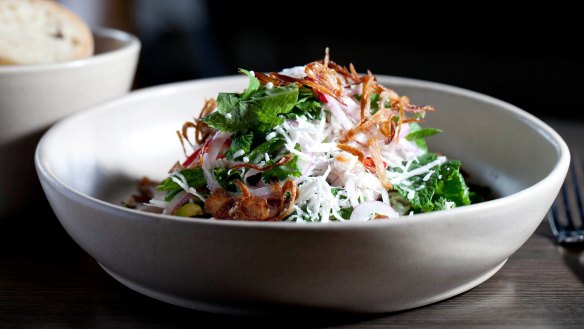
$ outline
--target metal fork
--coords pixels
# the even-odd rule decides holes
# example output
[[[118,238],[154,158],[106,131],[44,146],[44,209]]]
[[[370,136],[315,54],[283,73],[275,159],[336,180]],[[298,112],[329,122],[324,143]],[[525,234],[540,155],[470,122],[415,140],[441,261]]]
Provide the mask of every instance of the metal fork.
[[[548,214],[548,219],[552,232],[556,238],[556,242],[561,244],[584,243],[584,168],[583,159],[580,153],[572,154],[572,162],[561,190],[557,197]]]

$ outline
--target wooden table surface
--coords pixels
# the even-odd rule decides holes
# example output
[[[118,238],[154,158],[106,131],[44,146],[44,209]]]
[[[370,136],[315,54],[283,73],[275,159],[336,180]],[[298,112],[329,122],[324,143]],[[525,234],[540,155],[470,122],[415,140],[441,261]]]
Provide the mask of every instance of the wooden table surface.
[[[237,327],[248,325],[255,327],[291,327],[302,328],[325,327],[366,328],[370,327],[401,328],[584,328],[584,248],[568,248],[557,246],[552,242],[550,230],[545,220],[523,247],[513,255],[502,269],[486,282],[463,294],[428,306],[396,313],[364,316],[335,314],[321,315],[298,315],[294,317],[236,317],[203,313],[163,303],[137,293],[125,287],[107,275],[96,262],[73,242],[61,227],[47,205],[40,204],[27,211],[38,214],[34,220],[28,221],[21,217],[0,219],[0,328],[160,328],[222,326]],[[584,124],[548,121],[565,137],[572,149],[584,149]]]

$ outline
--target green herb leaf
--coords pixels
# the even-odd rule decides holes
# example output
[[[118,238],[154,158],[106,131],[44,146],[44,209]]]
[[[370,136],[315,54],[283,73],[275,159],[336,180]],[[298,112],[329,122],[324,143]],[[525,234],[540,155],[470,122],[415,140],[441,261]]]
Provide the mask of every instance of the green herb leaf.
[[[202,168],[196,168],[192,169],[184,169],[179,172],[186,178],[188,186],[195,188],[195,189],[206,186],[206,181],[203,172]],[[184,189],[181,187],[169,177],[162,181],[161,183],[157,188],[158,191],[163,191],[167,192],[165,196],[165,201],[169,201],[180,192]]]
[[[235,109],[239,107],[240,100],[238,95],[233,93],[219,93],[217,99],[217,112],[224,114],[230,113]]]
[[[243,150],[246,155],[250,151],[253,139],[253,134],[251,131],[246,133],[239,133],[233,136],[232,139],[231,144],[229,148],[226,153],[226,158],[232,160],[233,158],[233,154],[239,150]]]
[[[405,137],[407,140],[412,141],[419,138],[423,138],[437,134],[442,133],[443,131],[439,129],[435,128],[421,128],[418,123],[414,123],[410,124],[410,126],[411,130],[412,129],[409,134]],[[411,128],[416,127],[416,130]]]
[[[244,69],[239,68],[239,73],[243,73],[245,74],[249,77],[249,81],[247,89],[241,94],[241,99],[245,100],[246,99],[250,97],[253,93],[259,89],[260,85],[260,83],[258,79],[250,72]]]
[[[341,208],[338,212],[341,217],[346,220],[349,220],[351,215],[353,211],[353,207],[348,207],[346,208]],[[342,188],[338,187],[331,187],[331,193],[336,197]],[[343,200],[347,199],[347,197],[342,195],[338,199]]]
[[[258,163],[264,159],[266,153],[271,159],[280,154],[283,150],[285,142],[281,136],[278,136],[266,141],[259,145],[248,154],[248,156],[250,163]]]
[[[238,179],[242,179],[242,169],[232,170],[221,167],[213,168],[213,172],[217,181],[222,188],[226,190],[234,193],[237,189],[232,180]]]
[[[297,86],[293,84],[285,86],[269,89],[265,89],[264,94],[259,93],[250,98],[250,105],[255,113],[257,113],[258,120],[260,123],[258,130],[263,131],[267,131],[276,126],[284,122],[284,119],[278,115],[290,112],[294,107],[297,102],[299,92]]]
[[[417,123],[415,122],[410,124],[410,133],[404,137],[407,141],[412,141],[418,145],[422,149],[427,152],[428,148],[424,138],[443,132],[442,130],[434,128],[423,128]]]
[[[255,115],[246,102],[240,100],[238,94],[223,93],[219,93],[217,100],[217,111],[211,113],[202,118],[201,121],[207,124],[211,127],[220,131],[235,132],[247,130],[247,128],[257,125],[257,115]]]
[[[298,88],[295,84],[268,89],[261,86],[255,87],[255,80],[250,78],[250,84],[244,93],[240,95],[231,93],[220,93],[217,99],[217,111],[211,113],[200,119],[213,128],[221,131],[234,132],[243,132],[251,130],[255,130],[263,132],[268,131],[277,125],[281,124],[284,120],[280,115],[290,112],[294,107],[298,98]]]
[[[457,206],[467,205],[471,203],[469,190],[460,171],[460,161],[450,160],[433,168],[431,173],[428,172],[409,178],[409,184],[403,182],[399,183],[394,186],[396,190],[404,199],[409,201],[411,208],[415,213],[435,211],[446,208],[446,202],[453,202]],[[410,171],[434,161],[437,159],[437,155],[433,153],[426,153],[419,157],[417,162],[412,163],[408,171]],[[413,198],[409,199],[410,190],[414,190]],[[394,171],[401,171],[399,168]]]
[[[439,175],[443,177],[437,181],[436,188],[436,193],[447,200],[455,202],[457,206],[466,205],[471,204],[469,190],[461,173],[460,172],[460,161],[454,160],[450,160],[440,166]]]
[[[204,177],[203,170],[200,168],[195,168],[193,169],[184,169],[179,172],[186,178],[186,179],[189,186],[195,188],[201,187],[206,185],[206,181]],[[162,182],[157,188],[158,191],[172,191],[178,189],[182,189],[180,186],[169,177]]]
[[[296,155],[290,161],[283,165],[273,168],[262,173],[262,177],[265,182],[269,182],[276,179],[280,181],[284,181],[291,177],[301,177],[301,172],[297,162],[298,158]],[[275,161],[271,160],[266,163],[267,166]]]
[[[371,114],[375,114],[379,109],[379,99],[380,95],[375,93],[372,93],[370,99],[370,112]]]
[[[292,110],[284,115],[285,117],[290,119],[294,119],[300,116],[306,116],[310,118],[319,119],[321,118],[323,104],[317,97],[311,89],[305,88],[300,88],[299,93],[298,99]]]

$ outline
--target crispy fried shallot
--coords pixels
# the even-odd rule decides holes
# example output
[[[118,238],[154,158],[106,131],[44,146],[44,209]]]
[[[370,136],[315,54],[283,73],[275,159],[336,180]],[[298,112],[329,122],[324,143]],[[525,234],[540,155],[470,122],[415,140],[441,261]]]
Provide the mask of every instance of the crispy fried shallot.
[[[230,193],[221,188],[216,189],[206,200],[205,207],[210,214],[217,219],[227,219],[253,221],[280,221],[291,213],[297,196],[297,185],[291,180],[287,180],[282,187],[279,182],[270,183],[271,193],[265,197],[254,195],[244,183],[240,180],[233,180],[241,192],[240,194]]]
[[[310,88],[314,91],[323,94],[328,95],[343,104],[343,85],[340,77],[335,70],[328,67],[321,61],[316,61],[310,63],[305,66],[306,77],[300,79],[273,72],[266,74],[259,72],[255,72],[255,77],[262,83],[271,83],[276,86],[288,85],[294,83],[300,86],[305,86]]]
[[[317,61],[305,65],[305,71],[307,78],[300,80],[301,83],[310,87],[314,90],[330,96],[334,98],[343,105],[344,103],[342,99],[344,94],[343,93],[342,81],[337,73],[323,64]]]
[[[381,155],[378,142],[376,139],[370,139],[369,142],[369,149],[372,156],[373,161],[375,165],[375,173],[379,179],[382,185],[388,190],[394,189],[392,185],[387,178],[386,169],[383,161]]]
[[[187,142],[194,151],[196,148],[195,144],[201,145],[215,130],[200,120],[201,118],[214,111],[217,105],[215,99],[205,99],[205,104],[200,112],[199,117],[193,121],[188,121],[183,124],[181,131],[175,131],[178,137],[182,147],[184,153],[188,158],[184,143]],[[188,132],[191,128],[195,130],[194,135],[194,141],[191,141],[188,136]]]
[[[353,64],[350,64],[349,69],[336,63],[333,61],[329,61],[329,62],[327,66],[332,69],[343,77],[344,77],[348,84],[357,84],[362,82],[362,78],[359,76],[354,67]]]
[[[217,106],[215,99],[211,98],[210,99],[206,99],[203,108],[200,113],[198,119],[195,120],[195,142],[200,145],[212,134],[215,130],[211,128],[206,124],[199,119],[214,111]],[[183,127],[183,134],[185,138],[187,138],[186,133],[184,126]]]
[[[358,160],[363,163],[365,161],[365,157],[363,153],[355,147],[350,146],[345,144],[338,144],[337,147],[342,150],[347,152],[359,158],[358,159]]]

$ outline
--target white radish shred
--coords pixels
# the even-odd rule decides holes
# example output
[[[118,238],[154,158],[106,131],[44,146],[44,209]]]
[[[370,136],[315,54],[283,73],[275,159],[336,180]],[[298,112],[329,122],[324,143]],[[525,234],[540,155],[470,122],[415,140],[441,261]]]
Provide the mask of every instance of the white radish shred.
[[[267,135],[266,136],[266,140],[268,141],[272,139],[277,136],[277,133],[276,132],[272,132]]]
[[[217,161],[217,157],[219,153],[224,147],[226,140],[231,137],[232,133],[226,133],[217,131],[209,144],[209,148],[207,152],[203,155],[203,163],[202,167],[203,171],[207,184],[208,189],[212,192],[220,186],[216,179],[213,171],[216,167]]]
[[[245,151],[240,149],[240,150],[237,151],[233,153],[232,157],[234,158],[232,159],[235,159],[245,154]]]
[[[390,182],[395,185],[411,177],[423,174],[427,172],[432,168],[436,166],[440,165],[446,162],[446,157],[440,156],[435,160],[425,165],[410,171],[403,173],[387,172],[390,177]]]
[[[192,187],[189,188],[189,193],[193,194],[195,196],[201,200],[201,201],[205,202],[206,200],[206,198],[199,193]]]
[[[163,209],[167,207],[168,203],[168,202],[161,200],[157,198],[152,198],[154,199],[149,200],[149,202],[144,204],[146,206],[150,206]]]
[[[175,210],[182,203],[186,201],[185,199],[188,195],[188,193],[184,191],[180,191],[171,201],[167,202],[167,203],[163,211],[163,214],[172,214],[173,210]]]
[[[178,184],[184,191],[193,195],[200,199],[201,201],[205,202],[206,198],[199,193],[192,187],[189,186],[186,178],[181,173],[177,171],[177,172],[172,173],[170,177],[172,181]],[[176,196],[173,200],[177,198]]]
[[[399,217],[399,213],[392,208],[389,204],[378,201],[367,201],[369,202],[364,202],[359,205],[355,207],[350,217],[350,221],[367,221],[374,218],[376,214],[387,217],[390,219]]]

